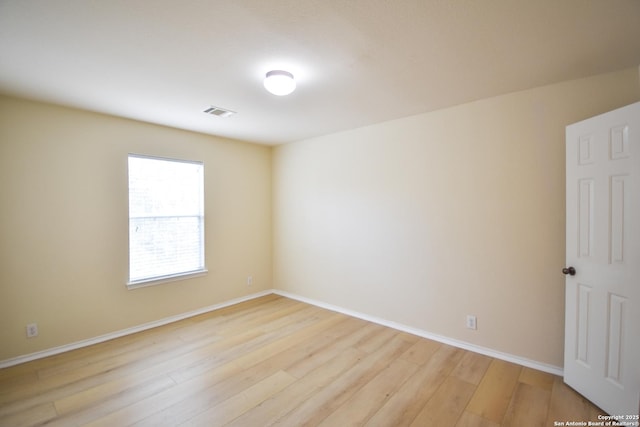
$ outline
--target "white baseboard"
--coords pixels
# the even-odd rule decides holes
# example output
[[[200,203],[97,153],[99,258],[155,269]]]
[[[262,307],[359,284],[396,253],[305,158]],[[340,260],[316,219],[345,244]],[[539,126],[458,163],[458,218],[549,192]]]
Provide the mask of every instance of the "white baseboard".
[[[33,353],[5,360],[0,361],[0,368],[4,368],[58,354],[92,345],[157,327],[192,317],[236,304],[263,296],[275,293],[272,289],[234,299],[188,312],[172,316],[133,327],[113,332],[107,334],[92,338]]]
[[[337,312],[368,321],[425,338],[495,358],[556,375],[563,376],[563,368],[495,350],[443,336],[395,322],[340,307],[280,290],[272,290],[275,294]]]
[[[177,315],[88,339],[57,347],[1,361],[0,368],[4,368],[81,348],[150,329],[226,307],[270,294],[278,295],[351,316],[415,335],[474,352],[553,374],[563,377],[563,368],[498,351],[440,335],[348,309],[301,296],[281,290],[271,289]]]

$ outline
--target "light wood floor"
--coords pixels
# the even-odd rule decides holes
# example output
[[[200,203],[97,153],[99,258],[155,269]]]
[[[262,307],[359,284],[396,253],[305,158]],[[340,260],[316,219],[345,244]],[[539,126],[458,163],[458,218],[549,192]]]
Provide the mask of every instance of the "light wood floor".
[[[278,296],[270,295],[230,307],[151,330],[48,358],[0,370],[0,426],[153,426],[289,426],[318,425],[336,427],[355,425],[378,426],[553,426],[555,422],[597,420],[598,410],[565,385],[559,377],[442,344]]]

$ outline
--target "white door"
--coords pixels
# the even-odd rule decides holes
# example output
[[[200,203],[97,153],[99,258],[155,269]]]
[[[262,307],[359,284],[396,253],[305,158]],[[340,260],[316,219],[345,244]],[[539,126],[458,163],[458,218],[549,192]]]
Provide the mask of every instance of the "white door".
[[[566,129],[566,266],[563,271],[566,275],[566,302],[564,378],[566,383],[611,415],[637,415],[640,409],[640,102],[569,126]]]

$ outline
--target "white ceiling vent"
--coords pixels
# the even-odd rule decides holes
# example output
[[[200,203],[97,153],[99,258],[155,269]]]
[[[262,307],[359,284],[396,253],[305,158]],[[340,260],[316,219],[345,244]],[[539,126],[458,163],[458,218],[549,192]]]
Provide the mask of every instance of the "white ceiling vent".
[[[203,112],[212,115],[220,117],[228,117],[233,115],[237,113],[236,112],[218,107],[212,106],[206,108]]]

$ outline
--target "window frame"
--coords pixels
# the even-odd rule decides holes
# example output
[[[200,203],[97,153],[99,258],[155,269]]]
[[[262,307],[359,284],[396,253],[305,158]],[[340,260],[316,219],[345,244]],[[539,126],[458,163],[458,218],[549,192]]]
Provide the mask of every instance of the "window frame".
[[[129,290],[193,278],[203,276],[208,273],[206,266],[205,213],[205,174],[203,161],[189,160],[177,158],[165,157],[134,153],[128,153],[127,158],[127,222],[128,226],[127,239],[127,258],[128,272],[126,286]],[[194,270],[173,273],[147,277],[139,279],[131,280],[131,245],[132,241],[131,236],[131,196],[130,175],[131,173],[129,161],[132,157],[137,158],[170,162],[200,165],[202,168],[201,211],[200,220],[200,249],[202,260],[202,268]]]

